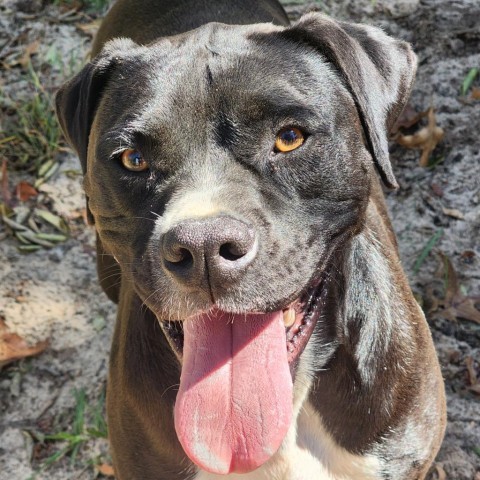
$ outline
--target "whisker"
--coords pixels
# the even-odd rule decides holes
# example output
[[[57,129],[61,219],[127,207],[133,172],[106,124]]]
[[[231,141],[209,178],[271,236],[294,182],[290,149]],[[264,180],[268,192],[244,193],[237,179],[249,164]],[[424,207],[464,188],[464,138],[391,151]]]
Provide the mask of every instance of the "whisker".
[[[162,394],[161,397],[162,399],[163,397],[169,390],[173,388],[177,388],[178,389],[180,385],[179,382],[178,384],[174,384],[166,388]]]

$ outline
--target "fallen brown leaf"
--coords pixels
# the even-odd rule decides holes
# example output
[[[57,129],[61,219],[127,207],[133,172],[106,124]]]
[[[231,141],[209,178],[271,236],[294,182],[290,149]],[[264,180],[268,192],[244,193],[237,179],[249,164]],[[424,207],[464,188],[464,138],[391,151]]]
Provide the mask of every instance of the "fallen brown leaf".
[[[15,63],[15,65],[19,65],[23,68],[25,69],[31,61],[31,57],[38,51],[40,44],[41,43],[37,40],[26,46],[22,55]]]
[[[480,384],[476,383],[478,384],[473,385],[469,387],[468,386],[468,391],[469,390],[476,394],[480,395]]]
[[[446,472],[444,471],[443,466],[439,464],[435,464],[435,467],[437,475],[437,480],[446,480],[447,478]]]
[[[24,181],[22,181],[17,184],[16,191],[16,195],[18,199],[22,202],[28,201],[29,199],[38,195],[38,191],[29,183]]]
[[[59,2],[59,6],[63,18],[65,15],[65,13],[70,13],[70,12],[74,13],[78,10],[83,8],[84,6],[81,0],[71,0],[73,1],[65,2]]]
[[[7,161],[5,158],[2,163],[1,172],[2,176],[0,190],[4,203],[8,206],[10,203],[11,197],[10,192],[8,186],[8,180]]]
[[[443,213],[446,215],[457,219],[464,220],[465,217],[464,217],[463,213],[456,209],[442,208]]]
[[[472,386],[477,385],[478,381],[474,365],[474,362],[473,357],[469,356],[468,355],[465,359],[465,364],[467,369],[469,385]]]
[[[471,93],[471,98],[475,100],[480,100],[480,87],[473,87]]]
[[[42,352],[47,347],[48,343],[47,341],[40,342],[30,347],[23,338],[16,334],[8,332],[6,324],[2,318],[0,318],[0,369],[10,363],[23,358],[36,355]]]
[[[459,364],[461,357],[461,352],[457,350],[449,350],[448,354],[449,362],[449,363],[454,364]]]
[[[397,134],[402,128],[407,129],[413,126],[417,123],[424,117],[428,114],[428,110],[423,112],[418,112],[408,103],[402,112],[393,126],[390,132],[391,136]]]
[[[76,28],[78,29],[86,35],[91,37],[93,38],[97,32],[99,28],[101,21],[102,20],[98,19],[88,23],[82,23],[76,24]]]
[[[442,260],[444,275],[446,279],[446,285],[445,298],[439,301],[438,305],[444,308],[442,314],[453,320],[460,318],[478,323],[480,323],[480,310],[477,309],[476,304],[480,302],[480,297],[468,296],[464,295],[461,290],[457,274],[450,259],[444,253],[440,252],[439,254]]]
[[[429,284],[426,288],[426,292],[424,298],[424,303],[426,310],[429,314],[437,311],[439,307],[439,303],[440,301],[436,295],[435,295],[433,287]]]
[[[476,307],[475,303],[479,301],[480,299],[476,298],[477,299],[466,297],[460,294],[453,299],[452,304],[449,308],[448,311],[452,312],[456,317],[461,318],[475,322],[480,324],[480,311]]]
[[[463,262],[469,264],[473,263],[475,256],[475,252],[472,250],[464,250],[466,251],[462,252],[460,256]]]
[[[480,471],[478,472],[476,472],[474,479],[475,480],[480,480]]]
[[[104,463],[100,465],[96,465],[96,468],[101,475],[108,477],[114,477],[114,467],[108,464]]]
[[[413,135],[405,135],[399,134],[394,138],[399,144],[407,148],[420,149],[422,153],[419,164],[423,167],[428,167],[429,157],[437,145],[444,138],[444,130],[440,127],[436,125],[436,119],[433,107],[430,107],[426,113],[428,120],[428,124]]]

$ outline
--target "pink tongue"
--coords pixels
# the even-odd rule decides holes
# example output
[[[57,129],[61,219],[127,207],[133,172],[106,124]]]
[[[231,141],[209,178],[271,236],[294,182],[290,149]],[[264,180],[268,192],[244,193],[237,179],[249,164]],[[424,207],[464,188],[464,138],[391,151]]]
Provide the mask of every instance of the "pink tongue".
[[[219,474],[235,473],[245,473],[255,469],[268,460],[278,449],[288,429],[292,414],[292,380],[287,359],[286,339],[282,311],[269,314],[237,315],[215,311],[184,322],[184,339],[183,362],[180,384],[175,407],[175,426],[178,437],[186,453],[193,462],[206,471]]]

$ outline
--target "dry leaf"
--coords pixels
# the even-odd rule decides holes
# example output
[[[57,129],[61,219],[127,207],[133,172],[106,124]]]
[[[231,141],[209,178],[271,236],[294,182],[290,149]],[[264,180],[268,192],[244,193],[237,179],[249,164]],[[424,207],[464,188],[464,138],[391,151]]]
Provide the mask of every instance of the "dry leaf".
[[[448,310],[452,313],[457,317],[472,321],[480,324],[480,311],[476,307],[475,303],[479,301],[480,299],[466,297],[460,294],[452,301],[452,304]]]
[[[476,394],[480,395],[480,384],[478,383],[472,386],[468,387],[468,390],[471,391]]]
[[[114,477],[114,467],[108,464],[104,463],[100,465],[96,465],[96,469],[100,472],[99,473],[107,477]]]
[[[394,136],[396,134],[403,128],[407,129],[413,126],[417,123],[424,117],[428,114],[428,110],[423,112],[417,112],[409,103],[404,109],[393,126],[390,132]]]
[[[471,98],[475,100],[480,100],[480,87],[473,87],[471,93]]]
[[[406,135],[398,134],[395,139],[399,144],[407,148],[420,149],[422,153],[419,164],[423,167],[427,167],[428,165],[429,157],[437,145],[444,138],[444,130],[436,125],[436,120],[433,108],[431,106],[427,112],[428,124],[413,135]]]
[[[464,217],[463,213],[456,209],[442,208],[443,213],[446,215],[457,219],[464,220],[465,217]]]
[[[475,480],[480,480],[480,471],[478,472],[476,472],[474,479]]]
[[[8,186],[8,180],[7,161],[5,158],[2,163],[1,172],[2,176],[0,188],[0,192],[2,197],[5,204],[9,206],[11,198],[10,192]]]
[[[424,303],[426,310],[429,314],[437,311],[439,307],[439,303],[440,301],[435,294],[432,286],[428,285],[426,288],[426,292],[424,296]]]
[[[447,478],[446,472],[444,471],[443,466],[439,464],[435,464],[435,467],[437,475],[437,479],[440,480],[446,480]]]
[[[440,252],[440,257],[442,258],[444,270],[444,274],[446,278],[446,289],[444,301],[439,301],[439,305],[444,307],[442,314],[453,320],[460,318],[480,323],[480,311],[476,307],[476,303],[480,302],[480,297],[475,297],[467,296],[462,293],[456,272],[451,261],[444,253]]]
[[[477,385],[478,381],[474,365],[474,361],[472,357],[468,355],[465,359],[465,364],[467,368],[469,384],[471,386]]]
[[[460,256],[463,262],[467,264],[469,264],[473,263],[475,256],[475,252],[472,250],[464,250],[466,251],[462,252]]]
[[[28,201],[29,199],[38,195],[38,191],[29,183],[24,181],[22,181],[17,184],[16,191],[16,195],[19,200],[23,202]]]
[[[77,209],[70,211],[68,215],[66,217],[69,221],[73,221],[75,220],[82,219],[86,222],[86,210],[87,209],[83,208],[81,209]]]
[[[31,61],[31,57],[38,51],[40,44],[41,43],[37,40],[36,40],[25,47],[23,54],[15,63],[15,65],[19,65],[23,68],[26,68],[30,62]]]
[[[448,354],[449,362],[449,363],[454,364],[459,364],[461,357],[461,355],[460,351],[456,350],[449,350]]]
[[[84,223],[85,226],[90,226],[91,224],[91,222],[89,220],[89,216],[85,207],[83,210],[82,208],[82,216]]]
[[[30,347],[23,338],[16,334],[8,332],[6,324],[2,318],[0,318],[0,368],[14,361],[27,357],[36,355],[42,352],[47,347],[48,343],[47,341],[40,342]]]
[[[63,18],[67,18],[71,15],[75,13],[79,10],[83,8],[84,6],[81,0],[72,0],[68,2],[59,2],[60,11],[62,12],[61,16],[62,20]],[[67,14],[69,15],[64,15]]]
[[[101,20],[102,19],[98,19],[88,23],[82,23],[76,24],[76,28],[78,29],[86,35],[91,37],[93,38],[97,32],[99,28]]]

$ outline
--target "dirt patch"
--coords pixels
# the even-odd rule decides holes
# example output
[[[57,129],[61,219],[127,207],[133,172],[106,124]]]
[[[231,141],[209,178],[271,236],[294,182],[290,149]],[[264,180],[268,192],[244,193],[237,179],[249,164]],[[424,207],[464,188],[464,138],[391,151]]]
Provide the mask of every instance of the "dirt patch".
[[[341,19],[370,23],[382,27],[389,33],[412,42],[419,57],[419,69],[411,103],[417,111],[435,107],[438,123],[445,131],[445,138],[431,155],[438,165],[428,169],[418,167],[419,152],[392,145],[392,159],[401,190],[386,194],[404,265],[415,293],[426,309],[446,382],[449,420],[446,437],[437,461],[451,480],[472,480],[480,471],[480,396],[469,390],[468,362],[475,374],[479,375],[480,347],[480,325],[465,320],[448,318],[436,305],[437,299],[442,299],[448,286],[437,271],[443,262],[437,251],[447,255],[458,274],[463,295],[480,295],[480,144],[478,128],[480,124],[480,102],[460,93],[461,85],[471,68],[480,68],[480,3],[476,0],[354,0],[339,2],[284,2],[292,19],[314,7]],[[34,343],[48,338],[50,346],[42,355],[15,363],[0,372],[0,479],[23,480],[31,477],[58,480],[96,478],[97,470],[91,465],[109,462],[107,441],[92,432],[99,426],[95,413],[102,410],[109,349],[115,314],[114,308],[97,285],[93,231],[85,226],[81,213],[84,206],[78,162],[72,154],[59,153],[60,169],[39,188],[40,195],[28,202],[28,207],[40,206],[66,218],[70,227],[70,238],[51,249],[43,249],[28,255],[17,252],[18,243],[0,226],[0,312],[10,329]],[[32,94],[27,64],[18,63],[28,46],[38,41],[31,56],[32,64],[47,92],[51,93],[82,64],[88,52],[95,16],[77,9],[74,1],[68,6],[46,6],[40,1],[7,1],[0,6],[0,60],[4,65],[0,77],[2,112],[0,131],[8,124],[9,102],[28,102]],[[71,445],[71,441],[48,440],[43,436],[63,432],[72,433],[81,411],[84,422],[77,455],[72,455],[73,447],[46,469],[45,461]],[[9,170],[10,190],[21,180],[35,181],[34,175]],[[417,260],[433,236],[438,239],[420,267]],[[448,209],[458,210],[463,218],[455,218],[448,214]],[[478,76],[473,85],[480,87]]]

